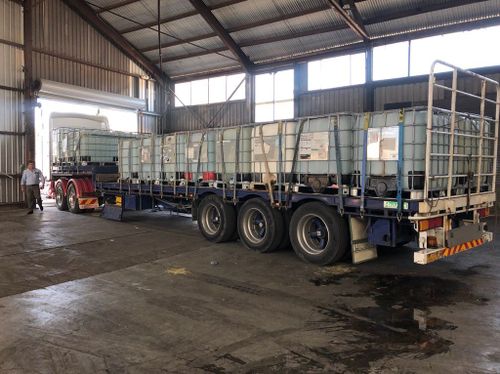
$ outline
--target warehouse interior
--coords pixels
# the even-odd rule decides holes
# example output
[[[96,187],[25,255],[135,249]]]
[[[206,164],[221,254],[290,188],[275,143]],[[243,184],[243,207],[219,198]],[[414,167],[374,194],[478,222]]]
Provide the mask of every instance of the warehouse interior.
[[[500,49],[494,45],[500,38],[500,0],[0,0],[0,315],[0,373],[154,373],[159,372],[212,373],[324,372],[337,373],[438,373],[454,371],[466,373],[495,373],[500,371],[499,274],[500,208],[491,208],[487,226],[494,240],[476,249],[423,266],[412,263],[414,247],[379,248],[377,260],[355,265],[347,259],[325,268],[300,261],[289,247],[266,255],[247,249],[238,241],[216,244],[206,240],[188,215],[156,208],[129,213],[122,223],[103,219],[100,210],[82,214],[59,211],[51,196],[44,196],[45,209],[27,217],[20,179],[29,159],[51,180],[51,132],[57,121],[102,121],[110,130],[144,134],[162,134],[274,122],[339,113],[365,113],[428,106],[429,74],[433,61],[442,60],[495,81],[500,82]],[[456,84],[460,89],[493,101],[498,93],[493,86],[483,89],[472,76],[459,75]],[[436,82],[451,87],[454,76],[449,68],[436,71]],[[482,109],[466,96],[457,103],[468,113],[479,114]],[[444,92],[433,98],[435,106],[449,109],[450,94]],[[498,103],[484,108],[488,117],[498,116]],[[496,178],[497,197],[500,183]]]

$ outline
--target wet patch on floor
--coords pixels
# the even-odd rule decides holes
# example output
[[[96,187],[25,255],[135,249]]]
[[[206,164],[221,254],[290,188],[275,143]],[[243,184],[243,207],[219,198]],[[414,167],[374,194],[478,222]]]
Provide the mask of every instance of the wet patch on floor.
[[[454,341],[442,337],[438,331],[458,329],[450,322],[430,315],[430,308],[436,306],[447,306],[462,302],[477,305],[485,305],[489,299],[472,293],[467,284],[459,281],[427,276],[397,275],[363,275],[350,273],[342,275],[314,278],[309,281],[317,286],[332,285],[332,292],[347,278],[359,287],[359,291],[349,294],[335,293],[336,296],[359,298],[369,296],[377,306],[357,307],[334,304],[330,307],[326,306],[317,306],[315,310],[324,317],[308,323],[313,330],[333,335],[330,344],[323,347],[310,348],[312,353],[341,365],[342,370],[350,372],[362,372],[372,369],[375,362],[382,362],[392,358],[401,357],[416,359],[424,359],[434,355],[448,352]],[[350,344],[338,343],[336,339],[337,332],[351,331]]]
[[[465,269],[450,269],[450,272],[458,276],[469,276],[478,275],[482,269],[488,269],[491,267],[488,265],[475,265],[469,267]]]

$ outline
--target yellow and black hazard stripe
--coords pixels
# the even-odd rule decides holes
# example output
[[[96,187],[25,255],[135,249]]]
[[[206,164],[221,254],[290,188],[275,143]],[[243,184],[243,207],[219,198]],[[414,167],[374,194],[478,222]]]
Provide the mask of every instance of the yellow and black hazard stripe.
[[[79,207],[82,208],[94,208],[98,207],[98,199],[94,197],[92,198],[80,198],[78,199]]]
[[[425,258],[424,262],[418,262],[420,263],[427,264],[438,260],[445,257],[451,256],[456,254],[479,246],[486,242],[482,239],[477,239],[467,242],[448,248],[448,247],[437,251],[425,254]]]
[[[483,239],[477,239],[471,241],[460,244],[450,248],[444,248],[442,256],[445,257],[450,256],[455,254],[481,245],[485,243]]]

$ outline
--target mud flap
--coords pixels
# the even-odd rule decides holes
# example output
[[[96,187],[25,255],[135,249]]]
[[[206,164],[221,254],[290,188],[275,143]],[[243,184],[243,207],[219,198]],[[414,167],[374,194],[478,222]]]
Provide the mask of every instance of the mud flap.
[[[368,261],[377,258],[377,249],[375,245],[373,245],[368,242],[368,220],[357,217],[349,216],[349,222],[351,241],[351,246],[352,260],[353,264],[356,264]]]
[[[120,205],[110,204],[105,204],[101,213],[101,217],[111,220],[120,221],[122,221],[123,213],[124,208]]]

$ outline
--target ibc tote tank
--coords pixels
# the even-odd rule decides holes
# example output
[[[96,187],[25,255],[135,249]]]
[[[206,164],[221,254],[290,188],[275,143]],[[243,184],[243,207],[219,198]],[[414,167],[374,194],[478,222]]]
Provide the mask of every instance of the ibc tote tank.
[[[354,127],[356,122],[356,117],[352,114],[342,113],[327,116],[315,117],[304,119],[303,129],[300,139],[298,151],[297,164],[295,171],[300,182],[309,186],[316,190],[329,186],[333,183],[348,184],[353,170],[353,155],[352,136]],[[294,148],[286,150],[286,161],[293,160],[294,152]],[[339,163],[337,163],[337,159],[336,136],[338,145]],[[296,142],[294,138],[293,141],[287,142],[287,144]],[[300,131],[298,125],[296,132]],[[343,177],[337,178],[338,174]]]
[[[251,171],[253,175],[253,182],[265,183],[270,181],[277,182],[279,178],[279,174],[291,170],[292,164],[292,160],[286,158],[285,154],[295,147],[295,138],[297,123],[296,121],[282,121],[273,123],[255,125],[252,130],[251,141]]]
[[[235,181],[239,182],[251,180],[251,151],[251,142],[252,126],[237,126],[239,127],[221,128],[216,129],[216,145],[215,149],[216,161],[216,167],[215,171],[217,175],[217,180],[223,181],[227,183],[231,181]]]
[[[144,182],[153,182],[159,180],[159,174],[158,165],[156,161],[157,153],[161,143],[161,138],[150,134],[141,137],[138,139],[134,139],[129,142],[125,141],[121,141],[121,148],[122,157],[124,157],[120,163],[120,171],[122,179],[135,179]]]
[[[188,181],[195,181],[200,180],[207,181],[211,181],[215,180],[215,139],[216,131],[212,129],[213,130],[195,131],[187,133],[187,163],[185,172],[185,176]]]
[[[379,196],[395,196],[397,189],[397,181],[399,150],[402,149],[402,189],[407,192],[423,190],[425,177],[425,161],[427,134],[427,108],[423,107],[405,108],[401,120],[399,110],[393,110],[362,114],[358,117],[355,128],[354,143],[354,166],[357,186],[361,187],[361,178],[363,154],[365,147],[364,141],[366,124],[368,126],[366,134],[367,139],[366,150],[366,190],[370,193]],[[432,121],[434,130],[443,131],[450,131],[450,112],[433,109]],[[432,137],[432,152],[447,155],[449,151],[449,135],[434,133]],[[446,175],[448,171],[448,157],[436,157],[431,160],[431,174],[436,175]],[[431,188],[438,191],[446,187],[446,179],[437,179],[432,181]],[[403,130],[403,143],[401,148],[399,144],[400,138],[400,121]]]
[[[403,145],[403,186],[404,190],[423,189],[423,178],[425,167],[425,153],[427,110],[423,108],[404,109],[400,122],[400,110],[394,110],[370,113],[359,115],[355,126],[354,145],[354,158],[356,174],[361,176],[363,155],[365,149],[364,138],[367,137],[366,150],[366,190],[379,196],[393,196],[397,189],[397,177],[399,150],[399,125],[402,121],[404,134]],[[356,182],[360,186],[360,177]],[[367,132],[365,135],[365,126],[367,126]]]

